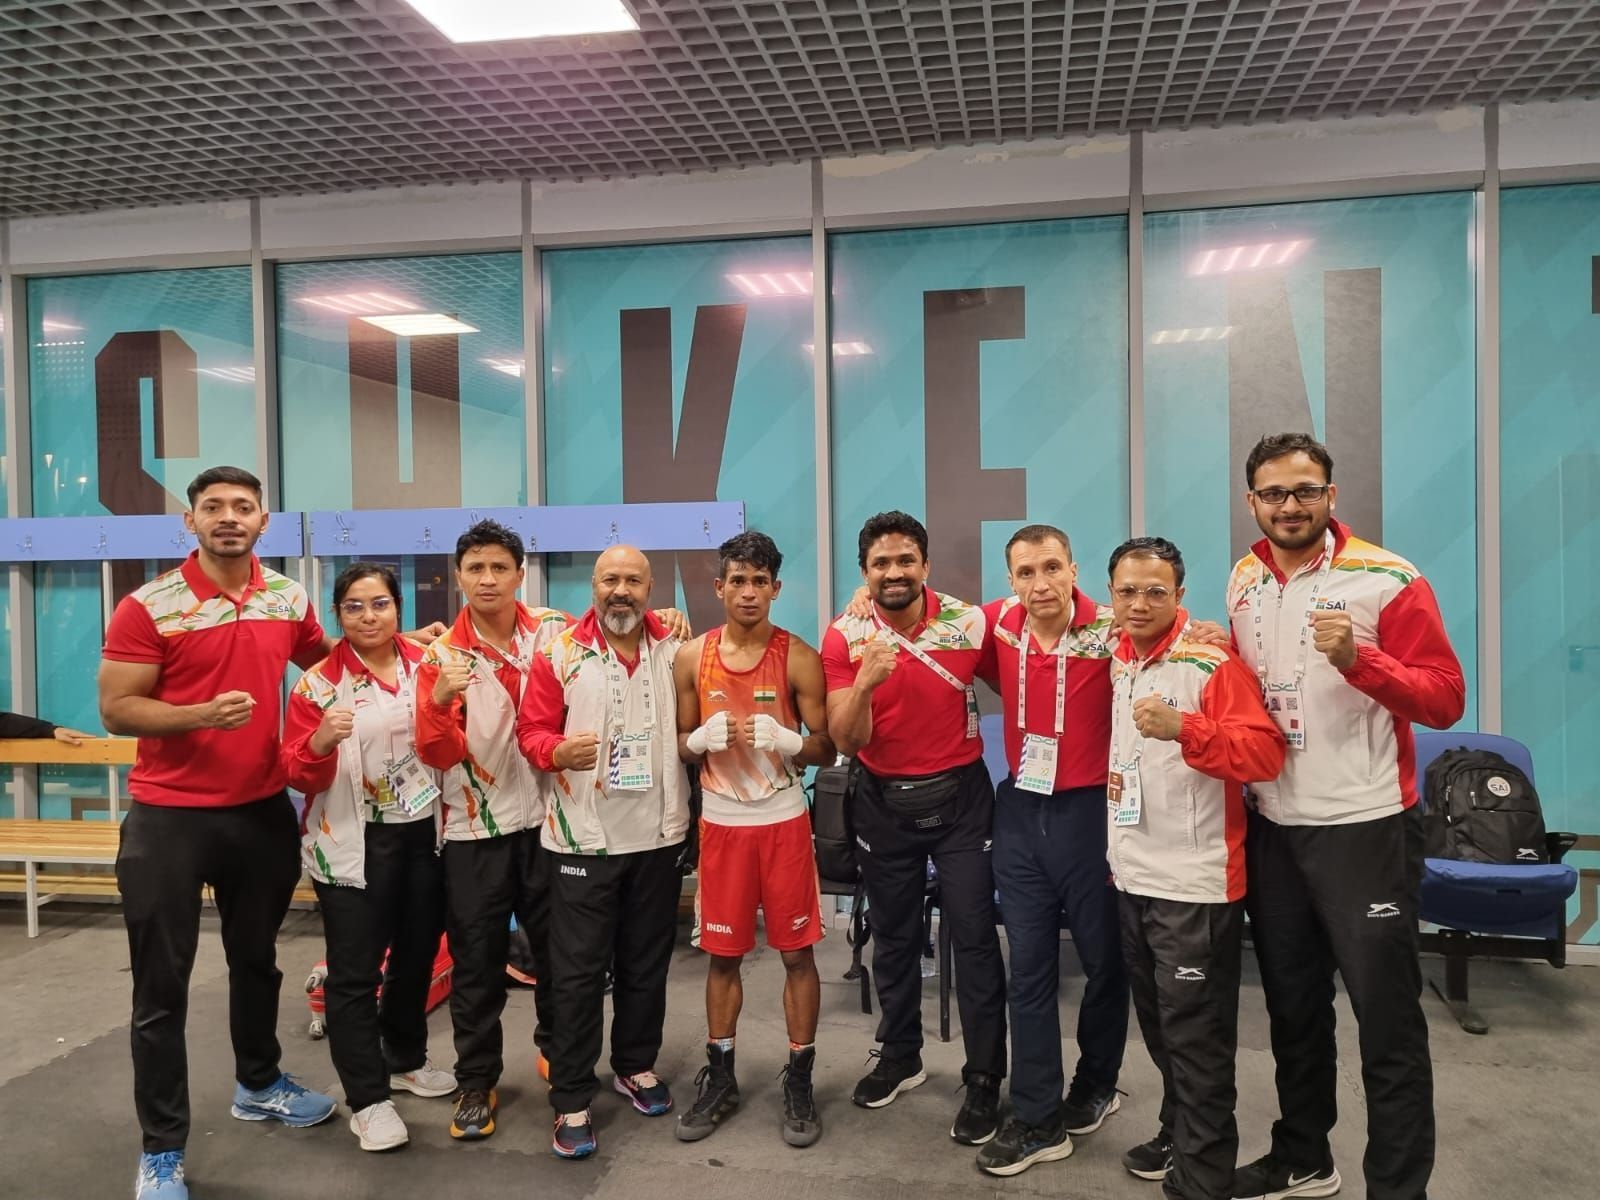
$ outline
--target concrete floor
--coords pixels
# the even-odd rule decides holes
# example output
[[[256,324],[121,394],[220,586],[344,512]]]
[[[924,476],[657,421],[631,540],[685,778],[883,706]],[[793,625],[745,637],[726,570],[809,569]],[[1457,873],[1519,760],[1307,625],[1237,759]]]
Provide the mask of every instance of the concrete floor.
[[[826,1132],[810,1151],[791,1150],[777,1136],[781,1106],[776,1077],[785,1059],[778,956],[760,951],[748,960],[739,1060],[744,1108],[711,1139],[688,1146],[673,1139],[671,1117],[647,1121],[608,1091],[595,1104],[601,1152],[581,1164],[556,1161],[548,1151],[549,1111],[535,1079],[531,1052],[509,1056],[498,1134],[476,1145],[452,1144],[446,1133],[450,1103],[402,1096],[397,1102],[412,1131],[411,1147],[387,1156],[359,1152],[344,1111],[320,1128],[297,1130],[231,1120],[225,969],[211,915],[194,975],[189,1036],[194,1122],[187,1167],[196,1200],[537,1195],[542,1198],[732,1197],[903,1200],[1035,1195],[1158,1200],[1159,1188],[1128,1177],[1118,1163],[1123,1150],[1155,1133],[1158,1078],[1133,1032],[1122,1085],[1129,1094],[1121,1111],[1066,1159],[1000,1182],[975,1171],[972,1150],[953,1144],[946,1133],[959,1099],[960,1040],[926,1048],[929,1082],[878,1113],[855,1109],[848,1099],[872,1043],[873,1019],[860,1014],[856,986],[840,981],[849,951],[837,932],[819,949],[824,981],[817,1084]],[[53,906],[43,913],[44,936],[27,940],[20,906],[0,903],[0,1196],[10,1200],[88,1200],[129,1196],[140,1139],[131,1104],[126,948],[115,909]],[[1600,970],[1578,966],[1559,973],[1542,964],[1483,963],[1473,967],[1474,1000],[1494,1027],[1486,1038],[1462,1034],[1432,995],[1427,998],[1436,1068],[1440,1151],[1431,1194],[1456,1200],[1593,1196],[1590,1166],[1600,1048]],[[282,1021],[286,1066],[314,1085],[336,1090],[325,1046],[308,1040],[299,981],[322,951],[317,914],[295,912],[283,929],[279,957],[286,976]],[[1260,987],[1247,966],[1239,1055],[1240,1121],[1246,1158],[1263,1151],[1275,1104]],[[702,964],[684,941],[674,962],[661,1072],[687,1104],[702,1057]],[[1348,1198],[1366,1195],[1359,1176],[1364,1124],[1352,1018],[1341,1006],[1341,1121],[1333,1139]],[[508,1045],[529,1045],[532,996],[514,992],[507,1012]],[[1061,1005],[1069,1030],[1082,980],[1066,946]],[[453,1061],[446,1012],[432,1015],[433,1053],[443,1066]],[[929,980],[925,1010],[928,1029],[936,1027],[935,983]]]

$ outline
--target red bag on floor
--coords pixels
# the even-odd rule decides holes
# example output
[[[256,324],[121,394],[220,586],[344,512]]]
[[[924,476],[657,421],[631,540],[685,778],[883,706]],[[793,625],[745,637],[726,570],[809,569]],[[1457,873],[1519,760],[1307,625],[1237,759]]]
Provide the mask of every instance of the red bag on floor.
[[[326,1003],[324,986],[327,975],[327,966],[324,960],[317,963],[308,977],[305,986],[311,1018],[308,1027],[308,1035],[314,1040],[319,1040],[326,1035]],[[453,961],[448,948],[447,938],[441,934],[426,1002],[426,1011],[431,1012],[446,1000],[450,994],[453,969]],[[388,954],[386,950],[381,970],[387,968]]]

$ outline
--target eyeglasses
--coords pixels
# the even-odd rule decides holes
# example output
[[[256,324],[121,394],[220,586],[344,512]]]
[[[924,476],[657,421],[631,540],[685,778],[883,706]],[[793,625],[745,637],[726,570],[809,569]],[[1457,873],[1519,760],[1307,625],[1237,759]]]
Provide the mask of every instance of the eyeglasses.
[[[354,618],[359,617],[369,610],[376,616],[383,616],[394,610],[395,600],[388,596],[378,596],[369,601],[350,599],[341,602],[338,607],[343,616]]]
[[[1142,595],[1153,605],[1159,605],[1170,599],[1173,594],[1168,588],[1161,586],[1154,586],[1143,588],[1128,586],[1124,586],[1113,589],[1113,596],[1118,600],[1130,603]]]
[[[1271,507],[1281,506],[1291,494],[1300,504],[1309,506],[1322,500],[1329,490],[1330,485],[1311,485],[1307,484],[1288,489],[1280,487],[1271,487],[1253,490],[1252,494],[1261,502]]]

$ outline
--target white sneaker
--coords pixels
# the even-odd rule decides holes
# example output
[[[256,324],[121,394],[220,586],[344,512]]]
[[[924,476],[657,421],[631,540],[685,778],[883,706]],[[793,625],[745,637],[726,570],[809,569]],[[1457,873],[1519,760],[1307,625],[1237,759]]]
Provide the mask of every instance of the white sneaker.
[[[452,1095],[457,1089],[457,1082],[453,1074],[438,1068],[426,1060],[423,1065],[412,1071],[401,1074],[391,1074],[390,1079],[391,1089],[404,1089],[424,1098],[434,1098]]]
[[[353,1113],[350,1122],[351,1131],[357,1135],[362,1150],[376,1152],[392,1150],[408,1144],[409,1134],[392,1101],[385,1100]]]

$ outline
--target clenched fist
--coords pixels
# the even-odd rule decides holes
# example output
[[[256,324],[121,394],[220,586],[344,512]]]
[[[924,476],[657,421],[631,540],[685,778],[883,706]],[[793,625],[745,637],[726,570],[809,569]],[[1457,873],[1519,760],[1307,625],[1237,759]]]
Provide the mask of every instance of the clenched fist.
[[[734,730],[728,712],[722,711],[713,715],[689,735],[685,742],[690,753],[702,756],[707,753],[726,751],[733,740]]]
[[[864,648],[856,680],[857,685],[870,691],[886,681],[896,668],[898,661],[898,648],[894,643],[875,637]]]
[[[1142,737],[1158,740],[1176,740],[1181,732],[1183,714],[1170,706],[1158,695],[1150,695],[1137,700],[1133,707],[1133,721]]]
[[[202,721],[205,727],[226,730],[238,729],[249,722],[256,701],[250,693],[235,690],[221,693],[202,707]]]
[[[309,747],[316,756],[323,757],[332,751],[337,745],[351,736],[353,732],[354,716],[353,710],[342,707],[331,707],[324,711],[323,719],[309,740]]]
[[[471,681],[472,669],[470,662],[463,658],[452,657],[441,660],[438,677],[433,690],[433,700],[439,707],[448,707],[454,699],[465,691]]]
[[[1325,655],[1333,666],[1341,671],[1348,670],[1355,665],[1357,654],[1352,622],[1348,612],[1340,610],[1318,610],[1312,614],[1313,644],[1316,650]]]
[[[598,738],[595,732],[580,732],[569,735],[557,747],[552,755],[557,769],[582,771],[594,769],[598,760]]]

